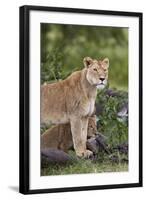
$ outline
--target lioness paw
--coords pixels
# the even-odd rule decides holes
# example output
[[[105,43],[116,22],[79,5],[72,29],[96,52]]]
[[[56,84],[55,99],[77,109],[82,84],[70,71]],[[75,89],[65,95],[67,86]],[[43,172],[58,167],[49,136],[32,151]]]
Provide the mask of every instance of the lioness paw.
[[[86,150],[84,153],[84,158],[91,158],[93,156],[93,152],[89,150]]]
[[[85,150],[84,152],[78,152],[76,153],[78,157],[80,157],[81,159],[81,157],[85,158],[89,158],[93,156],[93,152],[89,150]]]

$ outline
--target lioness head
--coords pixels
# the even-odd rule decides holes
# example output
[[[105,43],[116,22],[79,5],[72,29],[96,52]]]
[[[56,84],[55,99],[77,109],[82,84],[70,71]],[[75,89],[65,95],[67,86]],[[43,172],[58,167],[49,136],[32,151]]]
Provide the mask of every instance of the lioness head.
[[[85,57],[83,61],[84,65],[87,69],[87,72],[86,77],[88,81],[90,84],[95,86],[99,89],[103,89],[106,85],[107,84],[108,74],[109,60],[108,58],[102,59],[104,60],[99,60],[93,59],[89,57]]]

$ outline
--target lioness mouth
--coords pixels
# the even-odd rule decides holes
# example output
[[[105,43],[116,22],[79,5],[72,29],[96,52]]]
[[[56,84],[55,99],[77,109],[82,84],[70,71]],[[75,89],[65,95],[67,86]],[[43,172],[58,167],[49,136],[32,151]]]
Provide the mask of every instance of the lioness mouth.
[[[99,83],[101,84],[96,84],[96,88],[99,89],[103,89],[105,86],[105,84],[103,83]]]
[[[96,86],[105,85],[104,83],[98,83],[100,84],[96,84]]]

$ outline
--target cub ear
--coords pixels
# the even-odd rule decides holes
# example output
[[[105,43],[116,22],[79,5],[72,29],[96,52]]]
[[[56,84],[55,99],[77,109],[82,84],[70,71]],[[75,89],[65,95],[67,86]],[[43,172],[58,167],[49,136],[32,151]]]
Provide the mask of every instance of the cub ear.
[[[95,114],[92,116],[92,120],[93,118],[95,125],[96,123],[96,116]]]
[[[92,62],[93,62],[92,58],[88,57],[85,57],[83,60],[84,65],[87,69]]]
[[[109,59],[107,58],[105,58],[102,62],[105,68],[108,68],[109,66]]]

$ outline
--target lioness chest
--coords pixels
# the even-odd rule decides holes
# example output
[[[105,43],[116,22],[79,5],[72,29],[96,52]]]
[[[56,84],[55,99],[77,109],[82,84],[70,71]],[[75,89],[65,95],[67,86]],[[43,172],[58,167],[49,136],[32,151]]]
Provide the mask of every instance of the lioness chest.
[[[94,110],[95,103],[95,99],[91,98],[92,99],[83,101],[83,106],[82,104],[83,111],[83,115],[86,116],[91,116],[93,114]]]

